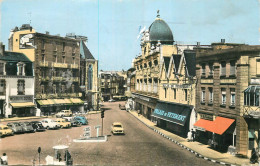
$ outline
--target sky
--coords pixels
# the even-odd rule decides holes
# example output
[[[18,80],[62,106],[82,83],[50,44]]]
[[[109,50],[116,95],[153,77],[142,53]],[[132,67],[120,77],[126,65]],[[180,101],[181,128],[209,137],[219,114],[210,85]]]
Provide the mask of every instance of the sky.
[[[59,34],[64,37],[68,33],[74,33],[78,35],[88,36],[87,46],[93,55],[99,62],[99,70],[111,71],[128,70],[131,66],[131,62],[141,51],[140,42],[140,38],[137,39],[140,29],[144,27],[149,28],[155,19],[157,14],[157,10],[160,10],[160,17],[168,24],[172,31],[175,41],[180,44],[195,44],[199,41],[201,45],[207,45],[224,39],[229,43],[243,43],[253,45],[260,45],[260,23],[259,6],[260,0],[161,0],[0,0],[0,26],[1,30],[0,35],[0,41],[4,43],[8,49],[8,39],[11,29],[17,26],[30,23],[35,30],[40,33],[44,33],[47,31],[54,35]]]

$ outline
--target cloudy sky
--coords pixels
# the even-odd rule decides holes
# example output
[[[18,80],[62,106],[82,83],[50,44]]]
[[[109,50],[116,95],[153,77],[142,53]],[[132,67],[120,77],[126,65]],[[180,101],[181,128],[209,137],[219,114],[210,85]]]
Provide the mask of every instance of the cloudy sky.
[[[175,42],[186,44],[196,44],[197,40],[203,44],[209,44],[213,42],[220,42],[221,39],[226,39],[226,42],[235,43],[243,43],[255,45],[259,45],[260,41],[259,28],[260,28],[259,5],[259,0],[2,0],[0,8],[1,10],[1,26],[0,41],[4,43],[7,47],[10,30],[16,26],[20,27],[23,24],[30,23],[37,32],[44,33],[48,30],[52,35],[59,34],[64,37],[68,32],[86,36],[89,38],[87,45],[95,58],[99,60],[99,69],[106,70],[126,70],[131,67],[131,62],[140,51],[140,39],[137,39],[140,28],[144,27],[148,28],[155,19],[157,14],[157,10],[160,10],[160,15],[169,25],[173,33]]]

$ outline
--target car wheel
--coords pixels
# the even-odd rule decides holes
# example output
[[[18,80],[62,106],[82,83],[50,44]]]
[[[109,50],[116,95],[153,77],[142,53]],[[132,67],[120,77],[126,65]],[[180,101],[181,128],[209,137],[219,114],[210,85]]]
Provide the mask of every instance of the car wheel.
[[[12,132],[11,135],[12,137],[14,134],[14,132]]]
[[[50,129],[48,125],[47,127],[45,128],[49,130]]]
[[[63,125],[61,125],[60,128],[63,128]]]
[[[34,133],[35,132],[38,130],[34,129]]]

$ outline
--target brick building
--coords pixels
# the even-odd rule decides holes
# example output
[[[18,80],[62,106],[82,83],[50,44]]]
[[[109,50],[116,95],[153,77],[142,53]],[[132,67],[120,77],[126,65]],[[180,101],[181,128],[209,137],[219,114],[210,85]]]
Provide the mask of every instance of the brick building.
[[[35,80],[35,97],[37,101],[37,106],[41,109],[44,114],[48,114],[56,112],[62,109],[72,109],[72,111],[82,111],[84,102],[80,98],[82,95],[81,90],[79,86],[80,74],[80,43],[78,40],[64,37],[60,37],[59,35],[50,35],[48,31],[46,34],[36,32],[30,25],[26,24],[18,28],[12,29],[9,41],[9,48],[13,51],[24,53],[34,64]]]

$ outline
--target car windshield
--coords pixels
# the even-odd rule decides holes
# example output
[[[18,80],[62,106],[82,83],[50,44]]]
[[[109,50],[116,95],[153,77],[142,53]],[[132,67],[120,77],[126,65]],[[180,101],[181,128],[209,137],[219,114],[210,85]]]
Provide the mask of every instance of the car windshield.
[[[22,126],[20,124],[16,123],[13,125],[18,126]]]
[[[8,127],[4,127],[3,129],[10,129]]]
[[[113,126],[115,127],[123,127],[121,125],[117,124],[115,125]]]

